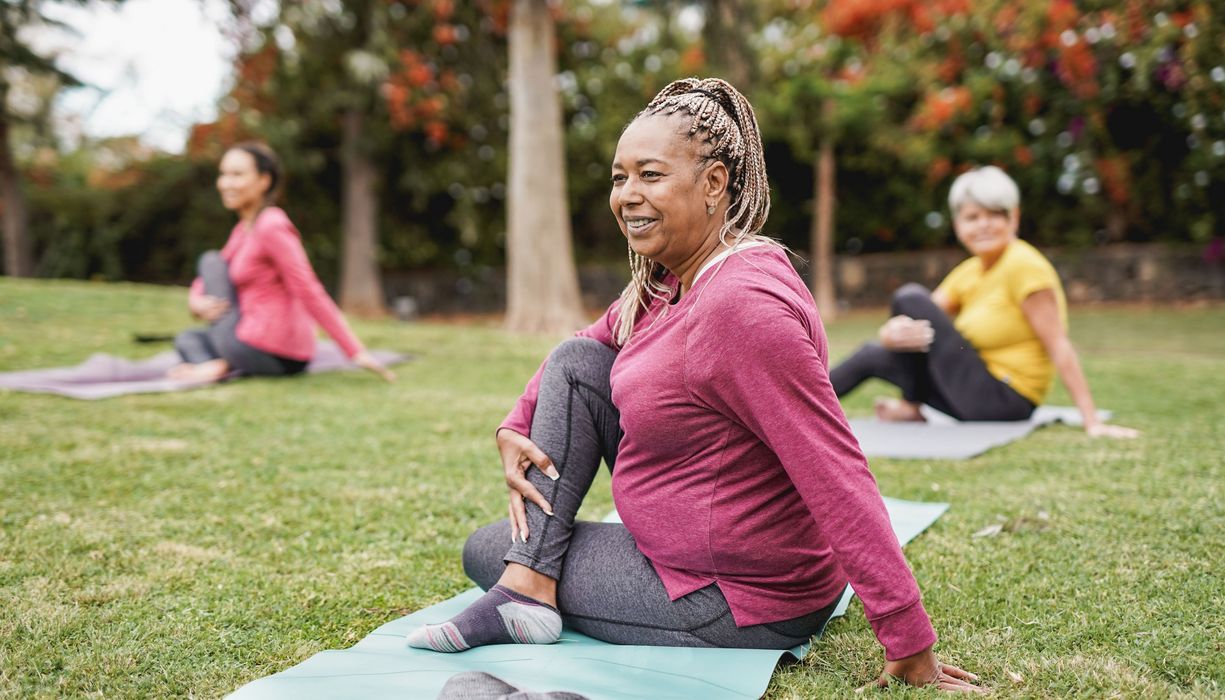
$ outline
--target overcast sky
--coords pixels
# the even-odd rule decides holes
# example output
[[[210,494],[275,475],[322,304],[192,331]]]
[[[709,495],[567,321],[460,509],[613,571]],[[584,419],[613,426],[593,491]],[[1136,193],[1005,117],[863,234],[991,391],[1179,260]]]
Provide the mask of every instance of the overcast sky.
[[[70,24],[80,34],[40,33],[36,40],[41,48],[61,51],[59,65],[90,85],[61,93],[56,112],[66,137],[79,128],[90,136],[138,135],[148,144],[172,152],[182,152],[188,128],[194,123],[214,120],[216,100],[228,86],[233,50],[218,28],[227,15],[225,0],[129,0],[117,8],[95,3],[84,9],[48,2],[47,14]]]

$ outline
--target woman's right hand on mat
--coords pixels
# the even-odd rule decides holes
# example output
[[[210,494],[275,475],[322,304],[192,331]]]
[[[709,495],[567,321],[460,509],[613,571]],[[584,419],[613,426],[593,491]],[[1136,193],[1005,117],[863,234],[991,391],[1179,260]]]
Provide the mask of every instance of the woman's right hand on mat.
[[[526,475],[527,471],[534,466],[542,471],[545,475],[554,480],[559,479],[559,474],[547,455],[530,439],[512,430],[504,428],[497,431],[496,440],[504,468],[506,482],[510,493],[509,516],[513,541],[527,541],[529,534],[526,510],[526,501],[533,502],[549,515],[553,514],[551,506],[535,486],[531,484]]]
[[[988,688],[972,684],[979,678],[974,674],[951,665],[941,663],[930,647],[920,653],[900,659],[886,662],[884,670],[877,680],[859,689],[859,692],[871,687],[886,688],[895,680],[914,686],[928,686],[933,685],[940,690],[951,692],[984,693],[990,692]]]
[[[221,318],[230,308],[229,302],[225,299],[209,295],[190,296],[188,305],[191,313],[196,317],[211,323]]]
[[[916,319],[903,315],[899,315],[891,318],[881,326],[878,335],[882,346],[889,350],[904,352],[926,352],[929,348],[934,337],[934,330],[930,322],[925,319]]]
[[[367,350],[363,350],[353,357],[353,362],[362,368],[376,374],[389,383],[394,383],[396,379],[396,374],[382,363]]]
[[[1134,439],[1140,435],[1140,431],[1122,426],[1101,422],[1090,425],[1086,425],[1085,430],[1089,436],[1095,438],[1102,437],[1118,439]]]

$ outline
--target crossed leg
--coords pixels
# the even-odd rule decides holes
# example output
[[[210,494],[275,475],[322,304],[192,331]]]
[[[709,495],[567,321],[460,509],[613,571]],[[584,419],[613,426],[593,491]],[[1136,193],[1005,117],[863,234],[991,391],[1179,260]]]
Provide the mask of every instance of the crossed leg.
[[[532,503],[527,504],[530,540],[509,545],[512,530],[505,520],[483,528],[470,537],[464,549],[464,567],[469,576],[488,593],[457,617],[437,625],[428,625],[410,634],[409,645],[441,651],[459,651],[484,643],[550,643],[559,637],[562,619],[575,630],[612,643],[675,646],[710,646],[787,649],[822,631],[837,601],[800,617],[776,623],[737,627],[727,603],[717,585],[711,585],[672,601],[649,560],[639,552],[629,531],[619,523],[575,522],[576,513],[603,459],[613,469],[620,437],[619,416],[612,403],[608,377],[616,353],[592,339],[572,339],[559,346],[546,362],[530,437],[552,460],[561,477],[555,482],[532,468],[527,476],[553,506],[552,518]],[[545,600],[524,594],[523,580],[541,576],[555,585],[555,598]]]

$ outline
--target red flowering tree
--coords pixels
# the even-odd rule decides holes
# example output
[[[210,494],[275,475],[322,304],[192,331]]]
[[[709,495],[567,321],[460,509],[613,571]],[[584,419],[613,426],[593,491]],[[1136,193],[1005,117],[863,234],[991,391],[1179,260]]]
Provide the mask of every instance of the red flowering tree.
[[[765,81],[776,85],[757,97],[775,134],[779,131],[796,155],[813,163],[813,205],[808,246],[813,259],[812,288],[823,319],[831,322],[837,315],[834,278],[836,153],[841,142],[859,150],[878,141],[881,134],[903,119],[906,108],[917,100],[916,88],[925,74],[936,74],[948,68],[911,48],[941,24],[966,12],[964,1],[921,2],[917,0],[832,0],[822,3],[798,0],[784,3],[775,19],[763,32]],[[964,106],[966,97],[961,91],[948,91],[921,102],[915,119],[925,123],[936,121]],[[957,52],[952,50],[943,62],[956,61]]]
[[[1027,218],[1030,234],[1047,241],[1119,240],[1140,229],[1155,230],[1163,225],[1155,217],[1175,213],[1203,237],[1215,226],[1216,216],[1206,204],[1214,170],[1219,173],[1225,145],[1213,148],[1225,134],[1221,109],[1225,92],[1225,48],[1212,37],[1225,20],[1206,3],[1190,5],[1148,0],[1123,0],[1086,10],[1069,0],[1040,3],[983,2],[933,34],[928,51],[963,57],[929,82],[923,104],[907,122],[906,143],[894,143],[895,151],[915,168],[927,164],[930,183],[946,187],[948,178],[972,164],[996,163],[1013,173],[1029,201],[1061,204],[1032,208]]]
[[[562,116],[556,87],[556,50],[542,43],[552,40],[554,16],[561,8],[540,0],[520,4],[503,0],[345,0],[334,5],[283,3],[276,22],[261,32],[280,60],[266,91],[276,102],[272,109],[242,110],[247,121],[259,121],[258,131],[283,145],[308,190],[328,186],[325,175],[339,160],[343,225],[340,297],[345,310],[370,313],[383,308],[377,259],[380,252],[399,266],[435,262],[441,256],[439,232],[447,227],[459,233],[454,256],[459,266],[471,266],[474,252],[507,247],[510,324],[519,330],[573,329],[581,320],[577,278],[570,243]],[[489,212],[490,199],[508,202],[508,230],[504,240]],[[551,211],[549,221],[518,221],[516,213],[534,216]],[[514,56],[534,51],[526,64],[515,64]],[[399,194],[388,202],[379,198],[384,190]],[[390,234],[376,236],[379,222]],[[543,186],[547,178],[556,178],[556,186]],[[552,103],[552,114],[537,113]],[[507,139],[511,152],[507,178]],[[516,136],[527,139],[516,149]]]
[[[1024,194],[1023,234],[1037,242],[1083,244],[1131,238],[1209,239],[1219,229],[1225,206],[1225,46],[1218,40],[1225,28],[1225,14],[1209,3],[1179,3],[1162,0],[1119,0],[1088,5],[1061,0],[1034,3],[894,0],[779,0],[775,17],[758,35],[767,89],[754,100],[769,114],[763,122],[773,138],[784,138],[798,157],[815,157],[822,144],[837,143],[837,166],[829,168],[854,196],[840,198],[834,233],[814,243],[814,258],[824,259],[835,239],[849,251],[946,244],[951,239],[943,199],[952,178],[972,166],[991,163],[1005,167],[1018,181]]]
[[[473,107],[471,66],[479,61],[468,44],[482,16],[478,9],[448,0],[345,0],[336,4],[282,3],[272,24],[254,29],[257,47],[240,58],[235,89],[222,103],[223,115],[216,127],[221,137],[244,132],[257,134],[280,146],[289,171],[301,175],[294,183],[314,224],[335,222],[341,230],[339,251],[328,237],[315,237],[313,248],[326,258],[340,257],[339,302],[346,311],[360,315],[381,315],[386,307],[379,259],[387,250],[378,229],[389,226],[399,230],[390,251],[414,261],[433,254],[413,225],[414,213],[430,206],[420,196],[385,203],[380,193],[403,190],[406,179],[422,194],[447,187],[403,172],[406,168],[421,168],[433,156],[467,147],[465,111]],[[340,201],[339,221],[333,220],[333,208],[318,203]],[[325,175],[339,168],[338,183]],[[388,217],[389,208],[405,213]],[[272,69],[263,70],[268,56]]]

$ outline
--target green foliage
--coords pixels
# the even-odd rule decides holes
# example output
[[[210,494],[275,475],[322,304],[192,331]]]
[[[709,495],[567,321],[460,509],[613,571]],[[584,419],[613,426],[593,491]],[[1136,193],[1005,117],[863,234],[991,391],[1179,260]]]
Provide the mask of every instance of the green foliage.
[[[1225,46],[1218,41],[1225,19],[1214,4],[1138,0],[1076,4],[1066,0],[1037,3],[885,0],[831,0],[820,3],[786,3],[762,33],[762,64],[770,89],[754,95],[771,138],[785,139],[797,157],[811,159],[818,136],[833,137],[840,146],[838,231],[841,244],[850,250],[935,245],[950,241],[944,197],[952,179],[968,167],[991,163],[1001,165],[1017,179],[1023,193],[1023,235],[1041,243],[1082,245],[1115,240],[1205,240],[1218,233],[1225,199],[1216,193],[1225,174]]]
[[[221,697],[247,681],[282,670],[324,649],[349,647],[381,624],[467,589],[459,552],[471,530],[505,516],[505,493],[491,433],[554,340],[508,335],[491,327],[357,322],[357,331],[370,345],[415,353],[393,386],[361,373],[246,380],[193,392],[123,397],[98,403],[0,391],[0,697]],[[1098,402],[1145,435],[1133,442],[1094,441],[1071,427],[1048,427],[1016,443],[963,462],[873,460],[872,469],[884,493],[906,499],[950,501],[951,511],[906,549],[949,661],[974,670],[1003,697],[1219,697],[1225,688],[1220,619],[1225,434],[1218,413],[1225,386],[1225,309],[1074,310],[1070,326]],[[0,280],[0,371],[76,363],[95,351],[137,357],[131,331],[173,330],[188,322],[183,291],[143,285]],[[849,697],[880,670],[882,655],[857,602],[846,617],[834,622],[806,660],[778,671],[767,698]],[[831,329],[831,358],[842,357],[873,332],[879,316],[851,316]],[[612,507],[606,477],[600,477],[582,514],[595,519]],[[851,395],[847,411],[868,414],[877,384]],[[994,538],[973,535],[993,523],[1007,526]]]
[[[771,0],[764,2],[656,0],[641,3],[573,2],[558,6],[558,84],[564,109],[570,208],[579,260],[619,260],[625,247],[607,209],[608,165],[621,129],[660,87],[679,76],[729,73],[721,47],[682,20],[696,8],[733,7],[759,21],[743,31],[757,78],[743,88],[758,109],[774,191],[770,232],[798,250],[807,249],[816,147],[823,135],[837,141],[837,245],[846,252],[924,248],[953,244],[945,199],[952,178],[970,166],[996,162],[1017,178],[1023,193],[1022,235],[1041,244],[1083,246],[1123,240],[1203,242],[1220,235],[1225,213],[1225,14],[1214,3],[1165,0],[1051,0],[1038,3],[895,0]],[[285,201],[325,282],[335,278],[340,246],[341,168],[339,110],[359,107],[368,115],[363,145],[379,170],[381,262],[386,269],[449,267],[477,274],[504,259],[507,154],[506,3],[499,0],[349,0],[333,3],[284,3],[270,25],[256,28],[213,137],[189,151],[187,163],[159,158],[117,174],[139,183],[91,194],[86,178],[99,176],[97,165],[38,180],[29,188],[44,274],[162,280],[189,274],[196,245],[172,242],[189,231],[192,241],[222,240],[230,224],[212,203],[208,172],[222,145],[247,135],[265,138],[281,153],[289,174]],[[134,249],[155,246],[147,257]]]
[[[142,163],[139,169],[127,173],[134,181],[109,182],[90,179],[95,167],[82,158],[64,159],[52,170],[37,170],[33,173],[40,186],[30,187],[31,228],[41,251],[38,268],[40,276],[172,282],[190,279],[194,274],[194,262],[203,250],[220,248],[233,224],[233,217],[222,208],[211,187],[216,175],[214,163],[164,156]]]
[[[29,26],[51,27],[59,24],[45,15],[44,8],[57,2],[53,0],[7,0],[0,8],[0,67],[7,69],[16,68],[29,73],[54,76],[63,86],[73,86],[81,84],[76,78],[58,67],[53,57],[46,56],[27,44],[19,32]],[[88,4],[89,0],[60,0],[58,4],[81,5]],[[0,83],[9,77],[0,72]],[[119,4],[124,0],[106,0],[113,4]],[[7,110],[7,105],[0,104],[0,110]]]
[[[509,94],[506,90],[507,54],[504,9],[497,3],[434,2],[350,2],[337,5],[338,11],[285,5],[276,23],[261,30],[268,51],[289,32],[295,37],[290,48],[276,48],[276,67],[249,104],[231,104],[241,118],[258,121],[255,130],[283,153],[291,178],[290,201],[294,217],[316,223],[307,244],[326,271],[336,255],[337,206],[341,185],[337,110],[357,99],[370,107],[365,146],[376,159],[382,182],[382,264],[389,268],[454,266],[461,269],[500,264],[504,254]],[[571,204],[581,257],[604,251],[604,240],[618,237],[607,216],[600,216],[615,135],[647,91],[656,89],[667,81],[655,80],[644,89],[640,66],[661,44],[640,39],[624,52],[606,48],[617,36],[633,30],[615,8],[579,4],[558,21],[559,77],[567,133]],[[357,86],[351,65],[359,53],[372,79]],[[639,13],[641,26],[654,15]]]

